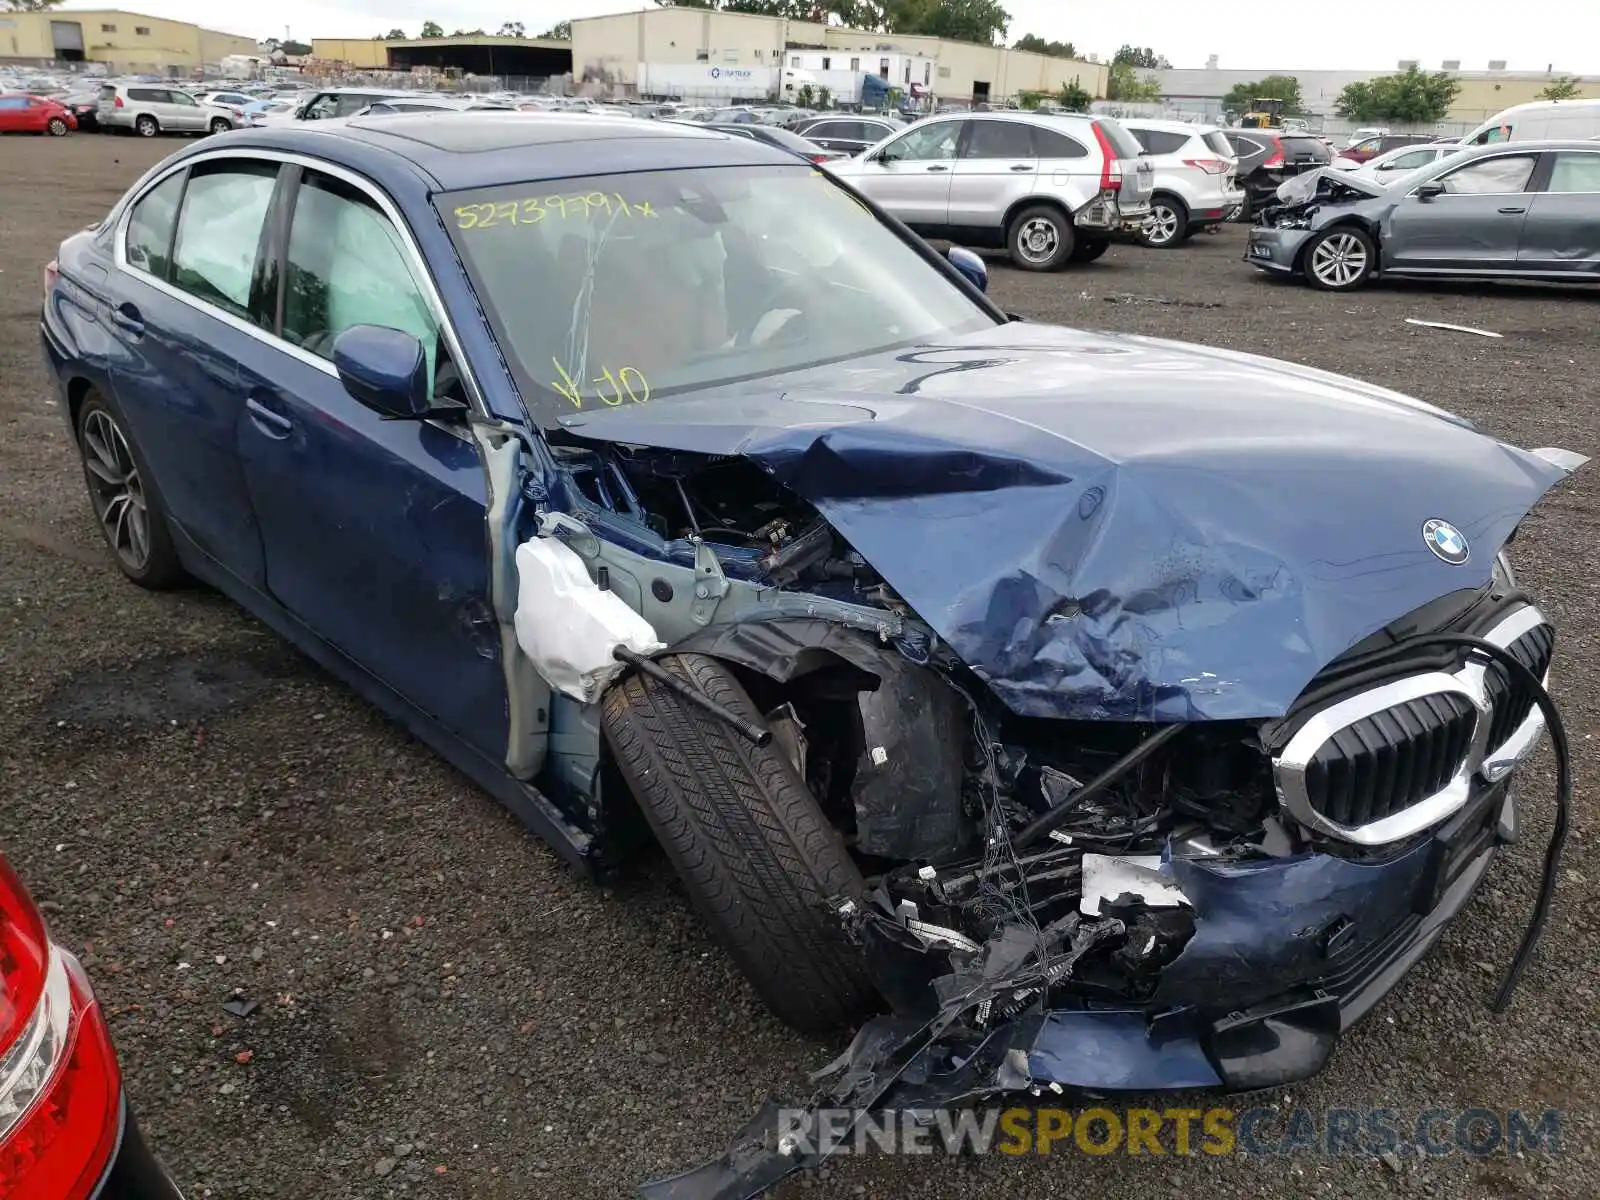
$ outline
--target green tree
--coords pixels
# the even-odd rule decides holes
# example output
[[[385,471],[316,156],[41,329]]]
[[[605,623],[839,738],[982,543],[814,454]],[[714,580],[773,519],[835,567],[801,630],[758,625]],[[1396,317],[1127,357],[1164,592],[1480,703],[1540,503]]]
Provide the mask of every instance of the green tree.
[[[1582,88],[1578,79],[1571,77],[1559,77],[1553,81],[1540,92],[1538,98],[1545,100],[1564,100],[1582,97]]]
[[[497,31],[496,36],[505,37],[521,38],[525,37],[525,26],[520,22],[506,21]]]
[[[1113,63],[1126,63],[1134,67],[1150,70],[1157,69],[1170,69],[1171,63],[1163,56],[1157,55],[1152,48],[1146,47],[1142,48],[1124,44],[1113,57]]]
[[[436,22],[431,20],[423,23],[418,37],[424,39],[433,38],[440,38],[444,36],[444,32],[442,26]]]
[[[889,0],[883,5],[884,13],[881,23],[887,32],[931,36],[990,45],[1003,38],[1011,17],[997,0]]]
[[[457,28],[449,35],[452,37],[477,37],[486,36],[485,31],[481,28],[477,28],[469,30]]]
[[[1336,113],[1345,119],[1360,121],[1382,120],[1414,124],[1433,124],[1445,118],[1461,86],[1456,78],[1444,72],[1425,72],[1413,66],[1401,73],[1350,84],[1345,87],[1336,101]]]
[[[1155,79],[1141,77],[1133,65],[1124,61],[1114,61],[1109,69],[1106,98],[1113,101],[1148,102],[1160,99],[1160,84]]]
[[[540,36],[545,39],[558,40],[572,40],[572,26],[570,20],[564,20],[551,27]]]
[[[1069,111],[1078,112],[1088,112],[1093,98],[1089,92],[1080,85],[1079,78],[1075,77],[1072,81],[1061,88],[1058,98],[1063,107]]]
[[[1016,50],[1031,52],[1049,56],[1073,59],[1078,57],[1075,47],[1071,42],[1048,41],[1036,35],[1028,34],[1018,39],[1011,47]]]
[[[312,48],[309,44],[293,40],[288,40],[280,43],[278,47],[285,55],[296,56],[305,56],[311,54]]]
[[[1297,77],[1286,75],[1270,75],[1260,80],[1236,85],[1224,96],[1222,103],[1224,110],[1242,113],[1250,110],[1253,100],[1259,97],[1283,99],[1287,115],[1301,114],[1304,110],[1300,84]]]
[[[382,40],[408,40],[407,35],[404,30],[397,28],[393,28],[382,36]]]
[[[11,11],[34,12],[48,11],[60,4],[63,0],[4,0],[3,8]]]

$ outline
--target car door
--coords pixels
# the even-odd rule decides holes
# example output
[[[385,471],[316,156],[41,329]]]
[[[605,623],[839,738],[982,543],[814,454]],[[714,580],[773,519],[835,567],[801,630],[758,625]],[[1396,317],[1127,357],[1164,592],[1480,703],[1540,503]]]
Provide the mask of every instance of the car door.
[[[1518,251],[1518,266],[1524,269],[1600,278],[1600,145],[1594,150],[1546,152],[1533,189]]]
[[[1000,229],[1011,202],[1032,195],[1039,172],[1040,163],[1031,125],[1021,121],[979,118],[965,122],[956,160],[951,168],[948,223],[953,230]]]
[[[1476,158],[1410,187],[1389,216],[1384,234],[1385,266],[1395,269],[1478,271],[1515,270],[1523,225],[1531,198],[1528,191],[1539,155],[1522,151]],[[1444,187],[1443,194],[1427,195],[1430,184]]]
[[[170,129],[191,132],[204,131],[207,127],[207,110],[200,106],[193,97],[182,91],[174,89],[168,91],[168,100],[164,108],[172,116],[163,118],[163,125]]]
[[[413,246],[367,187],[335,173],[291,168],[280,203],[275,265],[259,317],[277,336],[253,343],[241,366],[237,446],[265,551],[267,591],[314,634],[498,762],[504,758],[507,733],[506,697],[497,624],[489,607],[485,477],[475,442],[462,425],[385,418],[348,394],[331,362],[337,335],[359,323],[399,329],[423,340],[439,386],[448,391],[441,323]]]
[[[236,351],[252,339],[249,300],[268,208],[278,172],[278,164],[230,155],[170,173],[139,194],[114,232],[116,268],[106,282],[107,326],[114,340],[110,371],[112,388],[176,524],[203,553],[244,581],[259,588],[264,578],[261,548],[237,456],[235,431],[242,408]]]
[[[917,231],[933,237],[948,227],[952,172],[964,122],[957,120],[933,120],[910,128],[871,151],[861,163],[859,172],[848,176],[850,182],[884,208]]]
[[[12,96],[0,96],[0,132],[15,133],[36,131],[30,123],[32,119],[27,97],[18,95]]]

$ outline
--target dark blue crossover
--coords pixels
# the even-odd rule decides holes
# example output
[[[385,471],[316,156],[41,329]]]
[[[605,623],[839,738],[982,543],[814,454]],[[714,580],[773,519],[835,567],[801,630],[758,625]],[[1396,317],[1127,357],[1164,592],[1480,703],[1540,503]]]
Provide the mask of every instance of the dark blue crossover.
[[[776,147],[677,124],[510,112],[360,118],[328,129],[238,131],[182,150],[148,172],[99,225],[66,240],[48,272],[42,338],[81,457],[93,511],[124,574],[152,589],[200,580],[225,592],[434,747],[574,861],[602,870],[653,837],[716,935],[778,1016],[803,1031],[862,1024],[819,1103],[856,1107],[957,1104],[1052,1086],[1089,1092],[1259,1088],[1301,1079],[1434,942],[1518,827],[1516,768],[1560,722],[1545,690],[1555,631],[1515,579],[1506,551],[1525,515],[1583,456],[1506,446],[1429,404],[1321,372],[1200,346],[1026,324],[987,301],[982,261],[958,248],[942,256],[850,189]],[[647,1189],[673,1197],[749,1195],[812,1160],[758,1121],[726,1159]]]

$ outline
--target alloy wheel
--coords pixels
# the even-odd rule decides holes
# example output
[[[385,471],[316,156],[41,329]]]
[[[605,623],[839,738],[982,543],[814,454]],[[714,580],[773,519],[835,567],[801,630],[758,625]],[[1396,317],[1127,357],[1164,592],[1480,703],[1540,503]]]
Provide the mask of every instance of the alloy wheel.
[[[1023,223],[1017,238],[1017,247],[1020,254],[1029,261],[1035,263],[1047,263],[1056,253],[1060,243],[1060,234],[1054,223],[1044,217],[1034,217]]]
[[[109,545],[125,565],[134,572],[142,571],[150,559],[150,521],[143,484],[126,438],[110,414],[97,408],[85,418],[82,431],[82,453],[93,506]]]
[[[1365,275],[1368,265],[1368,251],[1361,239],[1350,233],[1334,233],[1320,241],[1312,250],[1309,266],[1316,278],[1329,288],[1342,288],[1352,286]]]
[[[1168,205],[1157,202],[1152,208],[1151,213],[1145,220],[1142,230],[1146,242],[1153,246],[1165,245],[1176,236],[1178,227],[1178,216],[1175,210]]]
[[[64,136],[67,132],[67,127],[65,121],[58,117],[49,119],[47,126],[47,131],[52,136],[59,137]]]

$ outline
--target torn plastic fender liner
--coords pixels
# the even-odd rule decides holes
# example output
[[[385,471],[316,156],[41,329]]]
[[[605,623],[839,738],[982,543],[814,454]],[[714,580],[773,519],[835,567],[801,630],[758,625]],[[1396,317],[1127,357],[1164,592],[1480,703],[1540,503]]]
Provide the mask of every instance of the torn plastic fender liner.
[[[966,711],[959,697],[938,675],[906,657],[896,646],[823,620],[796,619],[723,625],[691,637],[674,649],[702,653],[749,668],[784,684],[841,662],[876,678],[876,687],[858,692],[857,700],[864,743],[850,790],[856,814],[857,848],[864,853],[900,860],[943,858],[960,850],[973,833],[961,810]]]

